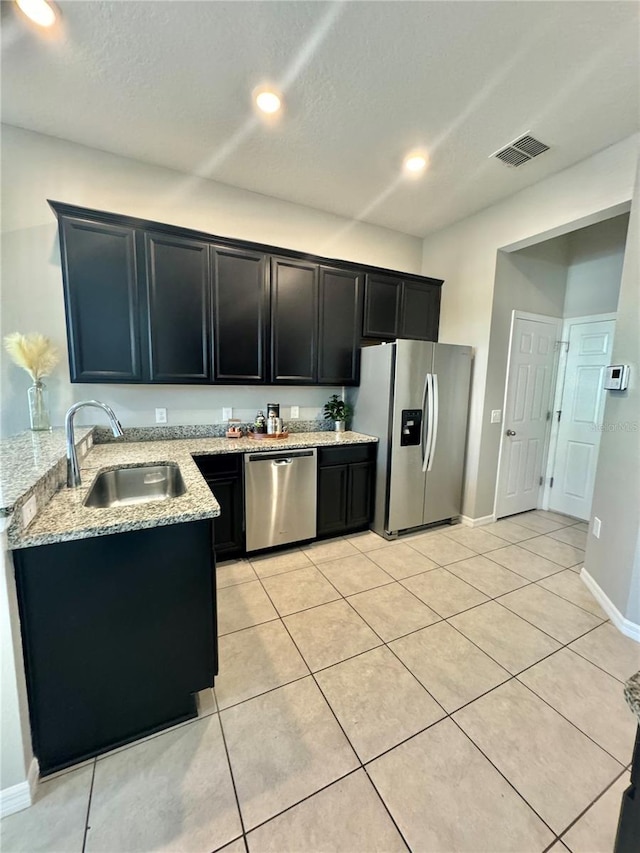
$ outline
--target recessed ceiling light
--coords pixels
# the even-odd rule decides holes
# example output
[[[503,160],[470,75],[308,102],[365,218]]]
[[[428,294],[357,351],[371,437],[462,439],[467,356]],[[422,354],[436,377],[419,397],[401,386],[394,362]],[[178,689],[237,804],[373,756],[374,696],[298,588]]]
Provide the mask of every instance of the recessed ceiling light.
[[[55,23],[57,15],[56,9],[46,0],[16,0],[16,3],[25,16],[38,25],[46,28],[50,27]]]
[[[425,155],[418,153],[411,153],[405,157],[404,164],[404,170],[409,174],[416,176],[422,173],[427,168],[427,158]]]
[[[281,108],[282,102],[281,97],[276,92],[269,90],[261,90],[256,94],[255,99],[257,107],[263,112],[268,114],[272,114],[276,112]]]

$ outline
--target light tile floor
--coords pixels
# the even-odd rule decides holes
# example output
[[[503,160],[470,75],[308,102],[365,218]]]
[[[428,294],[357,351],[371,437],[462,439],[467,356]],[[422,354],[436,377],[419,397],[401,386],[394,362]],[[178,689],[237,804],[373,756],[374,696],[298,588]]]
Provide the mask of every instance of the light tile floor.
[[[111,753],[40,783],[35,806],[0,823],[2,853],[79,853],[83,851],[278,852],[430,851],[611,853],[622,791],[627,784],[636,721],[623,701],[622,682],[640,666],[640,647],[612,626],[579,577],[587,533],[585,525],[557,514],[534,511],[478,529],[446,527],[389,543],[370,532],[219,566],[220,672],[214,694],[200,695],[200,718]]]

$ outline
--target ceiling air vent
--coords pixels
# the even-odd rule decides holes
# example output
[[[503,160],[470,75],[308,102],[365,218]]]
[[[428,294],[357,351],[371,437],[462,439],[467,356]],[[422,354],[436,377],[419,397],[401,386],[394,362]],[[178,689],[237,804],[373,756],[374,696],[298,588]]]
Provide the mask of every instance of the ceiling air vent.
[[[491,155],[490,156],[499,159],[507,165],[513,167],[520,166],[549,149],[548,146],[527,133]]]

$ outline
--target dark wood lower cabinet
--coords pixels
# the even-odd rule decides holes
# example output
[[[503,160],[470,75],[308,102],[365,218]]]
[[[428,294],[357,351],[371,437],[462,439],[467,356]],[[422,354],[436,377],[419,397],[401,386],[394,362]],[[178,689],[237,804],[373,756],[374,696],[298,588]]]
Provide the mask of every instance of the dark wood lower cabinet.
[[[325,537],[365,529],[371,521],[372,501],[375,473],[375,444],[349,446],[338,448],[319,448],[317,520],[317,537]]]
[[[212,686],[217,672],[216,602],[210,520],[206,520],[17,550],[14,555],[33,747],[42,774],[47,774],[197,715],[194,693]]]
[[[317,530],[319,536],[323,535],[340,534],[345,528],[347,513],[347,500],[349,469],[347,464],[319,467],[318,472]]]
[[[245,549],[244,532],[243,471],[243,453],[194,457],[195,462],[205,479],[220,506],[221,514],[213,520],[213,544],[217,560],[228,559],[243,554]]]

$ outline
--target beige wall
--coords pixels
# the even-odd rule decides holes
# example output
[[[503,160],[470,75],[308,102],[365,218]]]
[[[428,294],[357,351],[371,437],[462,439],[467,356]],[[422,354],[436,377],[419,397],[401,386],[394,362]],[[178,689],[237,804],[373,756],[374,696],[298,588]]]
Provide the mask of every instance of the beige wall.
[[[110,154],[54,138],[4,125],[2,129],[2,333],[37,330],[51,337],[60,348],[64,360],[49,382],[53,423],[61,425],[64,412],[72,402],[94,396],[112,403],[125,426],[154,424],[156,407],[168,408],[169,423],[205,423],[222,421],[222,406],[232,406],[236,417],[250,418],[271,399],[282,402],[284,417],[290,404],[301,406],[301,419],[315,417],[334,388],[278,388],[241,386],[218,388],[190,388],[177,386],[71,385],[68,380],[62,291],[56,221],[46,199],[157,220],[224,236],[246,239],[322,255],[411,272],[420,273],[422,244],[420,239],[368,224],[350,221],[330,214]],[[29,383],[27,375],[8,363],[3,351],[1,359],[2,433],[7,435],[27,428],[26,389]]]
[[[499,249],[517,250],[626,211],[632,195],[639,136],[635,135],[464,220],[429,236],[424,242],[422,268],[424,274],[444,278],[440,339],[447,342],[473,345],[476,351],[472,388],[463,513],[475,519],[486,514],[487,503],[479,482],[483,443],[483,433],[491,319]]]
[[[628,390],[621,392],[607,392],[604,419],[604,429],[601,440],[592,509],[592,515],[601,518],[601,534],[599,540],[589,533],[584,567],[624,618],[635,624],[640,640],[640,165],[632,207],[620,291],[612,363],[630,364],[630,378]]]
[[[629,217],[627,213],[568,234],[568,265],[564,317],[576,317],[615,312],[617,309]]]

